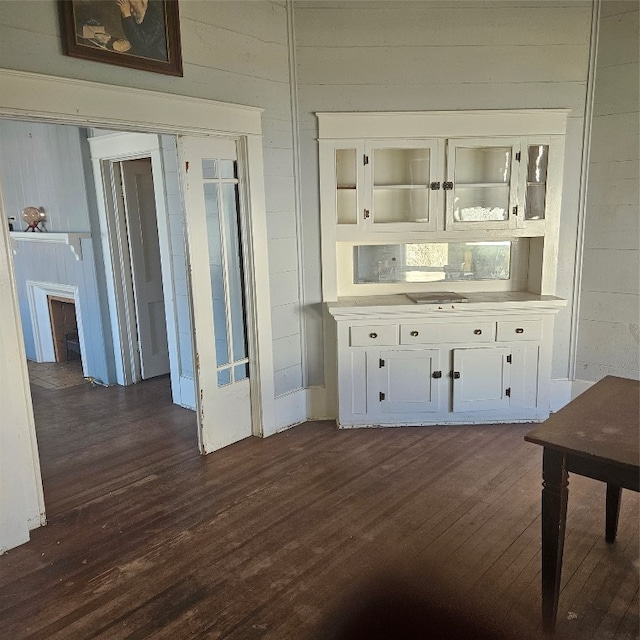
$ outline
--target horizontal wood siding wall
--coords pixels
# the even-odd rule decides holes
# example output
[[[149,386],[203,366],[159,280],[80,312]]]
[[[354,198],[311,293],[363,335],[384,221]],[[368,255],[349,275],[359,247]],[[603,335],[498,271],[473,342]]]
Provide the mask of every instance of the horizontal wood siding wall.
[[[594,111],[585,225],[580,317],[578,337],[576,379],[594,382],[608,374],[637,379],[640,375],[639,355],[640,333],[640,303],[638,278],[640,271],[639,161],[640,157],[639,104],[639,7],[637,1],[607,1],[602,3],[594,99]]]
[[[278,318],[286,316],[287,320],[274,338],[276,395],[299,389],[302,380],[300,334],[297,309],[298,303],[298,260],[280,261],[279,255],[297,256],[297,242],[295,234],[295,210],[286,6],[284,0],[257,0],[249,2],[207,0],[191,0],[179,4],[184,77],[177,78],[66,57],[62,53],[56,0],[38,1],[38,11],[33,11],[31,3],[4,1],[0,18],[0,34],[2,65],[8,68],[120,85],[260,107],[264,109],[263,120],[266,200],[269,222],[269,251],[273,258],[270,266],[272,294],[275,306],[288,308],[274,311]]]
[[[88,190],[93,188],[93,182],[86,183],[81,146],[82,131],[76,128],[56,125],[0,121],[0,179],[6,216],[16,216],[15,230],[24,230],[25,226],[20,215],[21,210],[27,206],[42,207],[46,213],[46,229],[51,232],[91,232],[91,214],[88,201]],[[83,260],[77,261],[69,246],[24,242],[15,243],[14,265],[27,358],[36,359],[36,350],[26,284],[27,280],[77,286],[85,340],[86,374],[105,382],[112,382],[105,345],[106,338],[100,300],[92,240],[82,239]]]
[[[572,298],[583,117],[588,67],[591,8],[591,1],[523,2],[516,0],[485,2],[459,0],[431,2],[390,2],[368,1],[319,2],[304,0],[295,3],[296,47],[301,134],[303,225],[305,256],[305,295],[310,302],[320,302],[319,214],[316,111],[408,111],[529,108],[571,108],[568,127],[557,296]],[[570,308],[558,314],[553,377],[566,378],[568,373]],[[321,316],[314,313],[308,319],[309,344],[316,345],[322,338]],[[316,357],[309,381],[313,384],[322,384],[322,369]]]

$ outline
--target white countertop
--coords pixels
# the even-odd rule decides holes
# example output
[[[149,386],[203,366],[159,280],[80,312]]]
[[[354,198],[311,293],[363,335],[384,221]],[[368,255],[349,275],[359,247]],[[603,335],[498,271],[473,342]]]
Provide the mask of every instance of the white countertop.
[[[327,303],[328,312],[337,319],[345,318],[382,316],[407,316],[439,314],[462,314],[469,315],[510,312],[519,314],[524,313],[554,313],[567,304],[566,300],[554,296],[542,295],[526,292],[480,292],[476,293],[463,293],[468,302],[444,303],[415,303],[404,294],[376,296],[346,297]]]

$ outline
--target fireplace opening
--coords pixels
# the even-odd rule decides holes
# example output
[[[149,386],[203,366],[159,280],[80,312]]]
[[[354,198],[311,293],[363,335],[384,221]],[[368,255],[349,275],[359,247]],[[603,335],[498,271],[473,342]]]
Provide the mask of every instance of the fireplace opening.
[[[54,295],[47,295],[55,358],[55,362],[65,362],[73,360],[77,360],[81,358],[81,354],[74,300]]]

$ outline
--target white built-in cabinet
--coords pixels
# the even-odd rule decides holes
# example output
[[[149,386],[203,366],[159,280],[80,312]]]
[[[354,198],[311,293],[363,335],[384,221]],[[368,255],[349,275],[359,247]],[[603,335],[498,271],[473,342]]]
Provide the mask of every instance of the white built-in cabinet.
[[[549,413],[549,384],[551,368],[551,344],[554,314],[566,303],[553,296],[522,293],[468,294],[468,302],[457,304],[416,305],[402,295],[343,299],[328,303],[328,309],[337,326],[337,358],[339,421],[340,426],[353,426],[533,421],[545,419]]]
[[[554,315],[566,302],[554,297],[567,110],[390,113],[324,113],[318,114],[323,276],[323,292],[328,312],[327,321],[336,325],[326,336],[335,336],[339,425],[346,426],[494,422],[540,420],[548,416]],[[418,304],[404,294],[450,292],[462,295],[465,300]]]

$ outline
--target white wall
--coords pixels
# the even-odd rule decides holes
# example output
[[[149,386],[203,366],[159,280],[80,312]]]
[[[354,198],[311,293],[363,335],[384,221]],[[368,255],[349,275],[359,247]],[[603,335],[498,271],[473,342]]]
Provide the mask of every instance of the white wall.
[[[300,388],[302,383],[302,362],[299,319],[297,315],[298,285],[297,243],[295,236],[295,210],[286,4],[283,0],[183,0],[179,3],[184,77],[177,78],[71,58],[63,55],[55,0],[39,0],[35,2],[3,0],[0,15],[0,58],[5,68],[102,82],[255,106],[263,108],[264,158],[269,235],[270,269],[275,316],[281,324],[281,331],[274,336],[275,395],[290,393]]]
[[[484,2],[457,0],[430,2],[393,2],[369,0],[330,2],[302,0],[295,3],[296,48],[301,139],[303,244],[305,252],[305,294],[310,304],[305,309],[307,325],[311,384],[322,384],[322,326],[320,308],[319,218],[316,111],[408,111],[528,108],[570,108],[566,149],[557,295],[572,300],[582,134],[588,66],[591,13],[591,1],[547,2],[511,0]],[[552,377],[567,378],[569,368],[569,342],[571,317],[570,306],[557,316]]]
[[[602,4],[596,69],[588,188],[587,197],[577,350],[576,380],[596,381],[606,375],[640,379],[640,302],[639,291],[640,259],[639,162],[640,156],[639,103],[639,51],[640,39],[639,4],[634,1],[605,0]]]
[[[51,232],[90,232],[97,229],[89,197],[94,190],[92,175],[85,172],[82,144],[86,139],[85,131],[74,127],[37,123],[26,123],[2,120],[0,124],[0,187],[2,191],[4,206],[2,221],[9,217],[15,217],[14,230],[23,231],[27,228],[19,213],[27,206],[43,207],[46,214],[45,228]],[[96,268],[102,261],[99,242],[96,238],[82,240],[83,259],[79,262],[68,247],[63,245],[21,242],[15,242],[14,268],[27,357],[36,361],[36,347],[26,285],[27,280],[78,286],[78,310],[83,323],[85,374],[107,383],[115,382],[108,334],[105,330],[106,311],[103,307]]]

